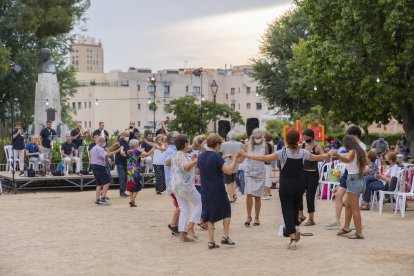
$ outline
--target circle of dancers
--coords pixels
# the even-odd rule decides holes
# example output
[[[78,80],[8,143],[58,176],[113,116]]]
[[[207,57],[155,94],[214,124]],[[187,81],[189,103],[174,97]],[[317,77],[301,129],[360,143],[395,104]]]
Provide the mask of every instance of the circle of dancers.
[[[193,242],[199,239],[195,230],[196,226],[208,231],[208,249],[215,249],[221,246],[235,246],[235,242],[230,238],[230,224],[232,213],[232,204],[237,201],[237,192],[246,195],[246,214],[245,227],[260,227],[261,200],[271,199],[271,172],[276,165],[279,169],[279,196],[283,220],[282,231],[283,235],[290,238],[287,248],[295,251],[302,235],[299,226],[303,223],[306,228],[316,224],[315,211],[315,203],[321,172],[317,162],[338,160],[345,165],[334,193],[335,199],[335,218],[324,227],[328,229],[340,229],[335,235],[344,236],[350,239],[364,239],[362,232],[361,210],[368,210],[372,191],[395,189],[399,168],[409,165],[403,162],[404,157],[389,149],[383,136],[373,144],[373,148],[367,153],[365,144],[360,140],[361,134],[360,128],[356,126],[349,127],[342,141],[335,140],[324,148],[315,142],[315,133],[310,129],[305,129],[301,134],[295,130],[291,130],[286,133],[284,141],[279,133],[277,144],[273,143],[271,134],[256,128],[249,138],[240,142],[236,140],[236,132],[230,131],[225,139],[216,134],[195,136],[191,143],[189,137],[176,131],[167,131],[165,124],[154,134],[141,135],[132,121],[130,126],[120,133],[118,141],[110,147],[106,146],[110,135],[104,128],[104,123],[100,121],[98,130],[93,132],[93,142],[87,149],[90,161],[90,167],[96,180],[96,189],[95,206],[110,206],[107,193],[112,180],[109,157],[114,156],[116,170],[119,178],[119,196],[129,199],[129,206],[133,208],[137,207],[137,197],[142,188],[143,175],[153,171],[155,179],[155,193],[160,196],[165,190],[173,202],[172,215],[168,228],[173,235],[177,235],[182,242]],[[41,163],[46,174],[50,174],[51,144],[57,135],[49,120],[39,136],[32,136],[25,150],[21,124],[16,122],[16,129],[11,133],[15,160],[19,163],[21,171],[25,153],[37,172]],[[79,121],[74,129],[66,135],[66,141],[60,148],[62,160],[69,165],[76,164],[76,174],[81,171],[81,158],[85,149],[83,145],[86,133]],[[223,230],[219,243],[215,238],[215,223],[223,222]],[[345,205],[345,222],[341,225],[340,216]],[[303,198],[305,194],[308,220],[304,213]],[[299,142],[302,134],[303,142]],[[360,197],[363,199],[361,208]]]

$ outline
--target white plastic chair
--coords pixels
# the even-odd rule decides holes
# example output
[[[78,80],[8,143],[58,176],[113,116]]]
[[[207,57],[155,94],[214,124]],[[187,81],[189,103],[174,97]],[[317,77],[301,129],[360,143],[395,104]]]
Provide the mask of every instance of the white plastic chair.
[[[319,181],[319,190],[320,200],[322,200],[322,197],[325,186],[327,186],[327,200],[331,201],[332,200],[331,191],[332,188],[339,185],[340,184],[339,181],[334,181],[336,182],[331,181],[327,181],[328,176],[328,172],[331,167],[332,169],[332,165],[329,161],[329,163],[324,164],[321,170]]]
[[[86,149],[88,157],[88,171],[92,170],[91,169],[90,156],[89,148],[87,145]]]
[[[66,177],[68,174],[69,176],[69,168],[72,163],[71,161],[65,161],[63,156],[62,153],[62,147],[60,144],[59,148],[59,152],[61,157],[61,159],[64,163],[64,169]]]
[[[13,161],[13,157],[12,159],[13,154],[13,152],[12,154],[13,149],[12,145],[7,145],[3,147],[5,148],[4,149],[6,158],[6,171],[10,171],[10,173],[13,169],[12,167]]]
[[[410,196],[414,196],[414,180],[413,171],[411,167],[407,172],[409,172],[408,175],[408,182],[404,182],[407,183],[411,183],[410,191],[408,192],[404,192],[404,190],[397,193],[396,200],[396,204],[395,211],[394,215],[396,215],[399,210],[401,214],[401,218],[405,216],[406,199]],[[402,177],[405,178],[405,175]],[[405,186],[402,187],[405,189]]]
[[[399,192],[399,187],[403,180],[405,170],[400,170],[398,174],[398,180],[394,191],[376,191],[374,192],[373,201],[377,196],[376,192],[380,193],[379,194],[378,207],[379,214],[382,214],[384,197],[386,195],[390,195],[391,204],[393,204],[393,200],[396,200],[397,195]]]

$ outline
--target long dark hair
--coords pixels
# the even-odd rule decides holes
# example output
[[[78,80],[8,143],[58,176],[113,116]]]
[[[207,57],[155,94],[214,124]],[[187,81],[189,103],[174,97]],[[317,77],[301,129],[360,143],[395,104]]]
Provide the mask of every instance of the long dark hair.
[[[361,148],[354,138],[350,135],[346,135],[343,139],[342,142],[343,146],[349,151],[350,150],[354,150],[356,155],[357,161],[359,168],[359,172],[362,176],[363,175],[363,171],[367,163],[366,155],[365,151]]]

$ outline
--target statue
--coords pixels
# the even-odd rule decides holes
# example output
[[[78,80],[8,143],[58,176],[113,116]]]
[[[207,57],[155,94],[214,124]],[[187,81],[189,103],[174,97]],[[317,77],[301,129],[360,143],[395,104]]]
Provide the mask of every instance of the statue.
[[[42,48],[41,51],[41,55],[42,63],[40,73],[47,73],[56,74],[56,69],[55,64],[51,57],[51,53],[50,49],[46,48]]]

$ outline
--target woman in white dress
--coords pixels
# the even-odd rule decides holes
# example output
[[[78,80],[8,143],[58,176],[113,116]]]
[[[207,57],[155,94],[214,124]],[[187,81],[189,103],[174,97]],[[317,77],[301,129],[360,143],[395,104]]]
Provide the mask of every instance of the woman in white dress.
[[[245,189],[246,197],[246,202],[247,218],[245,224],[246,227],[249,227],[252,221],[253,198],[254,199],[255,215],[253,226],[260,226],[260,221],[261,197],[265,196],[264,190],[266,178],[265,169],[265,164],[262,162],[256,161],[252,159],[247,159],[244,170]],[[253,130],[248,146],[247,151],[248,154],[257,155],[266,155],[267,153],[263,137],[263,131],[257,128]]]

